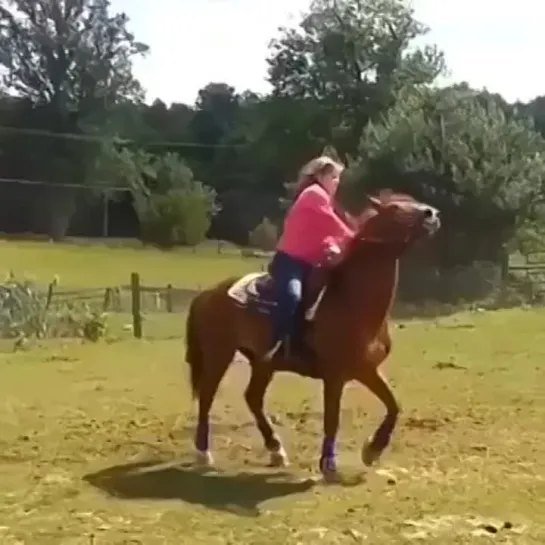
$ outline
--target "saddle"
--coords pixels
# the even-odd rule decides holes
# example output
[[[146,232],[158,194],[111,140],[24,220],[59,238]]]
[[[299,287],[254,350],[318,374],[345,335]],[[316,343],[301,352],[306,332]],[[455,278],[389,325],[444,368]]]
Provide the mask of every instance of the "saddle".
[[[228,295],[240,305],[244,307],[252,307],[262,313],[269,314],[277,304],[274,295],[274,278],[267,272],[260,273],[250,273],[234,283],[228,291]],[[328,278],[327,270],[323,268],[319,268],[314,271],[303,287],[303,291],[302,310],[307,321],[312,321],[325,292]]]

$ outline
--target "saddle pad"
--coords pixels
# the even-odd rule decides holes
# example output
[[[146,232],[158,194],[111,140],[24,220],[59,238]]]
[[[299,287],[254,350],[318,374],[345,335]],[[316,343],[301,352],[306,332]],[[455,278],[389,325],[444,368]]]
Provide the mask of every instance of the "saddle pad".
[[[247,306],[254,299],[259,299],[259,294],[256,287],[258,279],[265,277],[269,273],[259,272],[257,273],[249,273],[238,280],[228,289],[227,294],[228,296],[242,306]],[[312,321],[314,318],[327,288],[325,286],[318,295],[315,302],[306,310],[305,315],[306,320]]]
[[[269,273],[260,272],[258,273],[250,273],[237,280],[227,291],[228,296],[245,307],[248,303],[248,296],[258,297],[256,286],[256,281],[260,278],[264,277]]]

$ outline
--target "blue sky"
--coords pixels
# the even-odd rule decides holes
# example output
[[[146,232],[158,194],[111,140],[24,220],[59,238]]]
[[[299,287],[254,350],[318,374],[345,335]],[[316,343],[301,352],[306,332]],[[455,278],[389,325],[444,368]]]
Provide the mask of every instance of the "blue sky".
[[[147,91],[148,102],[158,97],[166,101],[193,103],[198,90],[211,81],[230,83],[238,90],[250,89],[261,92],[269,90],[265,81],[267,44],[277,33],[278,26],[297,23],[298,14],[310,4],[309,0],[112,0],[113,9],[125,11],[131,19],[131,29],[140,40],[150,44],[151,52],[147,58],[136,63],[135,72]],[[545,40],[542,35],[545,18],[545,2],[538,0],[460,0],[449,2],[442,0],[412,0],[417,17],[432,29],[425,39],[437,44],[445,52],[451,73],[449,81],[467,80],[472,86],[502,93],[508,100],[528,100],[545,92]]]

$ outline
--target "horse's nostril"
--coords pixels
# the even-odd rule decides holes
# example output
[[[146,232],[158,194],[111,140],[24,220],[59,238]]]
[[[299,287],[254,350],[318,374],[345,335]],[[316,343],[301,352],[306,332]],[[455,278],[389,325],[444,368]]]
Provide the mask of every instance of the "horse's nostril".
[[[424,217],[427,219],[429,219],[433,217],[434,215],[434,211],[430,208],[426,208],[424,212]]]

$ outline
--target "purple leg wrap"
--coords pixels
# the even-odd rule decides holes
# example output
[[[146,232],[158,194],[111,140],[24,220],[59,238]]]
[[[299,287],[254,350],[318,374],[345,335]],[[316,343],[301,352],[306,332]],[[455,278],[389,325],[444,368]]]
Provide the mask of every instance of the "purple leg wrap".
[[[333,437],[325,437],[323,441],[322,450],[322,457],[325,458],[334,458],[335,456],[335,438]]]

